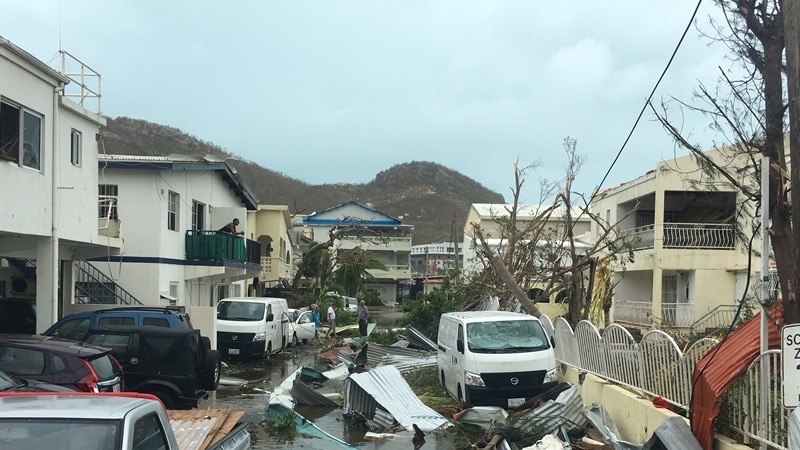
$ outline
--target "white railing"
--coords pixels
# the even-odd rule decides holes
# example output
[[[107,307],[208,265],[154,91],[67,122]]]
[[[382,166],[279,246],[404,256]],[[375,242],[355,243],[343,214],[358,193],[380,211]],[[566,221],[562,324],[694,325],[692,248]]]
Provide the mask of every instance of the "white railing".
[[[629,332],[617,323],[609,326],[601,333],[588,321],[579,321],[574,330],[564,318],[558,318],[552,326],[552,335],[555,341],[555,352],[558,362],[652,396],[659,396],[685,411],[689,410],[693,386],[692,378],[697,362],[719,343],[716,339],[704,338],[697,341],[683,353],[672,337],[660,330],[649,331],[638,344]],[[723,406],[717,422],[742,434],[747,442],[752,440],[777,449],[786,450],[788,446],[787,424],[790,411],[782,407],[781,367],[780,350],[770,350],[753,361],[745,372],[723,395]],[[768,381],[766,402],[760,400],[762,369],[767,371],[763,378]],[[550,319],[542,315],[545,328],[549,330]]]
[[[614,307],[614,320],[629,323],[644,325],[660,324],[666,326],[691,327],[694,322],[694,303],[662,303],[660,309],[660,314],[653,314],[653,306],[652,302],[639,302],[620,300],[615,300]]]
[[[678,249],[734,249],[735,243],[735,234],[733,224],[686,223],[663,223],[664,228],[662,244],[663,248]],[[655,238],[653,225],[646,225],[624,231],[625,239],[635,250],[653,248]]]
[[[98,199],[98,231],[104,232],[105,235],[117,237],[118,233],[117,218],[118,220],[117,210],[118,196],[100,195]]]

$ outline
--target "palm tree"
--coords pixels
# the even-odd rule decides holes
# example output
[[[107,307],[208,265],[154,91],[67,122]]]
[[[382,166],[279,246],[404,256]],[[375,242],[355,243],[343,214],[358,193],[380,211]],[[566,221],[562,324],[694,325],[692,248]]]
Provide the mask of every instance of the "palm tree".
[[[375,277],[368,271],[373,270],[387,270],[384,264],[374,258],[366,251],[359,247],[355,247],[353,250],[344,252],[340,250],[337,254],[338,263],[337,268],[333,274],[333,281],[337,284],[343,287],[347,296],[356,296],[357,292],[366,293],[365,282],[374,281]]]

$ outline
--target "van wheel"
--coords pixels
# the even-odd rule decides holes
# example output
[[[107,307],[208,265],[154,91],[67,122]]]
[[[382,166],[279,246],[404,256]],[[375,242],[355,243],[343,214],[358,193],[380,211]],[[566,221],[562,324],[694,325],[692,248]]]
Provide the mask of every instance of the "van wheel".
[[[267,347],[266,351],[264,355],[264,359],[268,359],[267,360],[271,359],[272,353],[272,349],[271,342],[269,342],[267,346]]]
[[[445,376],[444,371],[441,371],[440,380],[441,385],[445,392],[447,391],[445,380]]]
[[[286,338],[284,335],[282,338],[281,349],[282,352],[286,347]]]
[[[470,408],[472,406],[469,401],[464,394],[461,385],[457,385],[458,395],[458,402],[460,406],[464,409]]]

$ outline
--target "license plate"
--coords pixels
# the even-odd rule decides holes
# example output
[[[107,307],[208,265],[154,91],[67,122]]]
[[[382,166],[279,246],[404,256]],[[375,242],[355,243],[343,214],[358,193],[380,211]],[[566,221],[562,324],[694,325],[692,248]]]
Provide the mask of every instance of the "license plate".
[[[525,398],[509,398],[508,401],[508,407],[511,408],[520,406],[525,403]]]
[[[235,355],[239,355],[239,349],[231,348],[229,349],[228,350],[228,354]]]

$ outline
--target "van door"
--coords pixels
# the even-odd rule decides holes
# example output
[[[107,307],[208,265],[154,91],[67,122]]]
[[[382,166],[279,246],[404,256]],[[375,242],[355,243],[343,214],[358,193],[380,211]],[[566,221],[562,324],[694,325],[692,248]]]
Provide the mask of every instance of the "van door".
[[[281,344],[275,340],[277,333],[276,328],[276,324],[280,322],[280,318],[274,316],[273,304],[267,302],[266,307],[266,316],[265,331],[266,335],[265,340],[265,352],[266,350],[267,342],[271,343],[272,353],[276,353],[280,348],[279,345]]]
[[[466,392],[465,381],[465,354],[467,345],[464,326],[464,323],[458,323],[456,341],[453,350],[453,356],[452,360],[453,370],[453,390],[451,391],[458,400],[459,388],[464,396]]]

